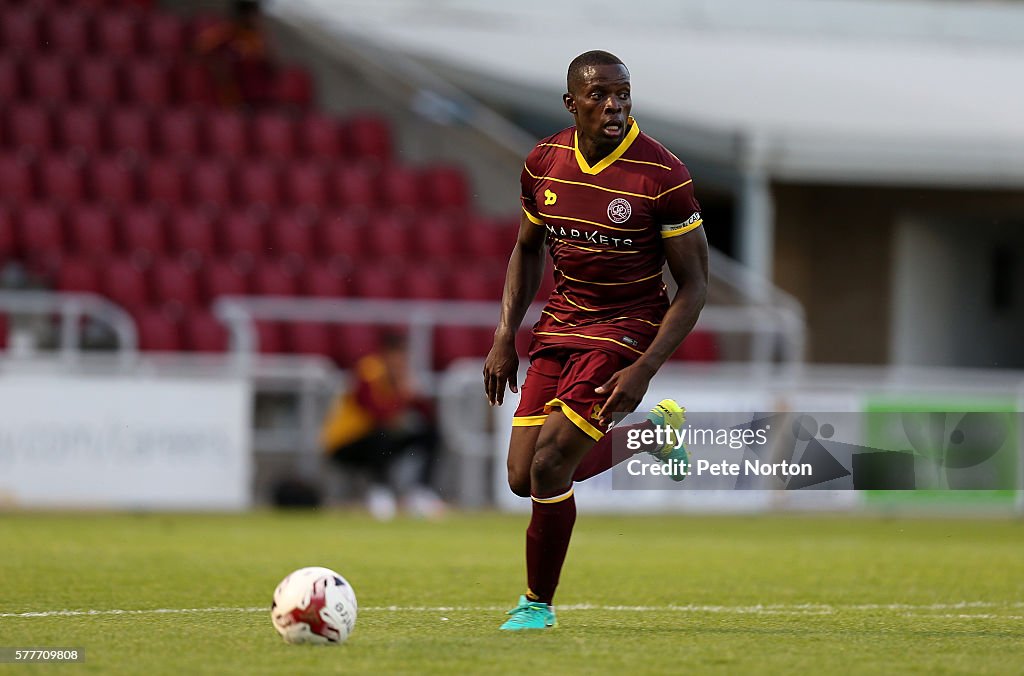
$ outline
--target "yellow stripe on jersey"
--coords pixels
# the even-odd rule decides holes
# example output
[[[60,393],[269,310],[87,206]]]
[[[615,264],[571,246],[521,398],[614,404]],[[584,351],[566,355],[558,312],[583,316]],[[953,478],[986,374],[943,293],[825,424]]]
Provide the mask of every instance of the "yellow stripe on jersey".
[[[692,179],[688,179],[688,180],[671,188],[660,193],[652,199],[657,199],[679,188],[683,187],[692,183]]]
[[[659,327],[662,325],[659,323],[651,322],[651,321],[639,318],[631,317],[626,317],[616,317],[611,321],[620,320],[632,320],[642,322],[647,324],[653,327]]]
[[[564,324],[570,327],[578,326],[576,324],[559,318],[550,312],[546,310],[542,310],[542,314],[546,314],[547,315],[559,323]]]
[[[577,162],[581,171],[586,174],[593,175],[598,174],[617,160],[625,153],[639,135],[640,131],[639,127],[631,116],[627,118],[628,130],[622,142],[607,156],[591,167],[579,149],[577,133],[574,130],[574,151]]]
[[[618,231],[629,232],[642,232],[646,230],[645,228],[622,228],[573,217],[562,216],[540,212],[541,217],[554,219],[567,220]]]
[[[536,180],[547,180],[558,183],[587,187],[607,192],[646,199],[655,200],[677,189],[692,183],[692,178],[686,181],[656,195],[648,195],[613,189],[602,186],[589,183],[558,178],[547,175],[534,175],[527,165],[525,169],[530,177]]]
[[[548,402],[545,406],[553,409],[558,407],[566,417],[584,432],[596,441],[602,438],[605,435],[591,423],[577,412],[573,410],[561,400],[556,398]]]
[[[702,225],[702,218],[693,223],[688,225],[684,224],[679,224],[679,227],[675,229],[663,229],[661,232],[661,237],[665,239],[681,235],[693,230]]]
[[[564,292],[560,292],[560,296],[561,294],[565,300],[575,307],[581,310],[591,312],[598,312],[602,311],[601,309],[589,308],[579,304],[570,299]]]
[[[661,271],[643,278],[629,281],[617,282],[599,282],[584,280],[568,276],[563,271],[559,270],[563,277],[572,281],[595,285],[610,286],[627,285],[647,281],[656,277],[662,277],[662,272]]]
[[[540,147],[555,147],[564,149],[574,151],[576,148],[562,144],[552,143],[538,143],[537,146]]]
[[[666,165],[660,163],[648,161],[639,160],[623,158],[619,158],[619,161],[624,162],[631,163],[648,165],[657,167],[669,171],[673,169]]]
[[[550,332],[535,331],[535,335],[540,335],[560,337],[574,337],[615,343],[636,353],[642,355],[643,352],[617,340],[611,338],[594,336],[576,333]]]
[[[530,222],[539,225],[544,225],[543,221],[539,219],[531,213],[523,206],[523,211]]]

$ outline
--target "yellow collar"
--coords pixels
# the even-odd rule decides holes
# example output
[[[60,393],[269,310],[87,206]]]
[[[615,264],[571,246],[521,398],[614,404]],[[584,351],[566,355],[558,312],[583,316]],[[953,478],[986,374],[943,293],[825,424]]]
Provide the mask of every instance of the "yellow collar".
[[[578,144],[578,134],[574,129],[574,139],[573,146],[575,157],[582,172],[590,175],[594,175],[598,174],[617,160],[625,153],[640,133],[640,129],[631,115],[627,120],[628,132],[617,147],[608,155],[599,161],[592,167],[588,163],[579,149]]]

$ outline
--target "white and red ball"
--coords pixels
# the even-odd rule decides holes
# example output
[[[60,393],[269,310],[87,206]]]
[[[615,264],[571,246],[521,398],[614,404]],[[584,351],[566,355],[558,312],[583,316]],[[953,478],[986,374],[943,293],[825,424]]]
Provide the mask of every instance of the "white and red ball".
[[[284,578],[274,592],[271,616],[275,628],[287,643],[296,644],[306,643],[332,645],[340,645],[346,641],[354,629],[357,613],[357,600],[351,585],[338,573],[324,567],[307,567],[295,571]]]

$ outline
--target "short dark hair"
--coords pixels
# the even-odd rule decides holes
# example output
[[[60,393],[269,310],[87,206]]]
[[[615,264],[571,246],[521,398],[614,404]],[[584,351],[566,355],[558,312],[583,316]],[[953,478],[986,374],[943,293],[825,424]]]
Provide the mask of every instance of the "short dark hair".
[[[567,73],[567,91],[571,93],[583,77],[583,70],[590,67],[609,65],[621,65],[625,67],[625,64],[615,55],[603,50],[591,50],[576,57],[570,62]]]

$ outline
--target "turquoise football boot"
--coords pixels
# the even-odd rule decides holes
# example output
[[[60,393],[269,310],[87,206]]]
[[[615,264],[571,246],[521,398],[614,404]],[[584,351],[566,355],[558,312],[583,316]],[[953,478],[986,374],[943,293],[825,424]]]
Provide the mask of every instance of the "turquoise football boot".
[[[552,608],[547,603],[528,601],[525,595],[520,595],[519,605],[506,613],[511,616],[499,629],[503,630],[514,631],[534,629],[548,629],[557,626],[557,620]]]
[[[684,443],[677,446],[673,443],[669,443],[658,449],[647,452],[660,461],[671,463],[672,469],[670,477],[673,481],[680,482],[684,480],[688,474],[690,466],[690,459]],[[685,409],[672,399],[664,399],[655,406],[647,415],[647,420],[658,427],[665,428],[669,427],[681,432],[686,419],[685,414]]]

